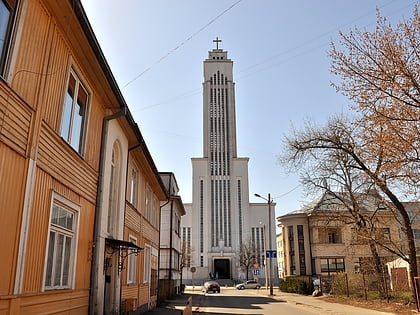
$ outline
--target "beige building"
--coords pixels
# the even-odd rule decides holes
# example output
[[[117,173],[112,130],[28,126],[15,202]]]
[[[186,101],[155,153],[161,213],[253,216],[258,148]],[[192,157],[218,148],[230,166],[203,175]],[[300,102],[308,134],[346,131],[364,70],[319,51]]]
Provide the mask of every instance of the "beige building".
[[[163,205],[161,211],[160,234],[159,285],[159,299],[165,299],[181,292],[181,275],[180,260],[182,252],[180,227],[181,217],[185,215],[185,210],[179,192],[179,188],[174,174],[170,172],[161,172],[160,175],[164,184],[169,197],[169,201]]]
[[[281,267],[280,274],[284,277],[310,275],[331,275],[335,273],[344,271],[348,272],[357,271],[368,266],[372,258],[372,254],[367,243],[368,238],[372,237],[391,247],[400,243],[399,227],[392,212],[383,207],[375,195],[365,195],[360,213],[364,218],[370,218],[369,224],[374,227],[370,235],[363,235],[356,227],[355,221],[347,209],[348,201],[345,194],[338,194],[324,193],[322,196],[300,209],[278,217],[278,227],[282,230],[277,240],[279,251],[278,260]],[[384,263],[395,259],[389,253],[377,245],[379,255]]]

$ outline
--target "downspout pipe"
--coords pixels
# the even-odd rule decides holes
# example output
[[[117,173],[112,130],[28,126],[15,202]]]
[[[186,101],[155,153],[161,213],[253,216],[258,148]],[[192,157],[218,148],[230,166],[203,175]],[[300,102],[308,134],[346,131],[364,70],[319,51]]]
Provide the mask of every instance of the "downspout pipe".
[[[111,115],[104,117],[103,120],[101,140],[100,162],[98,174],[98,178],[96,200],[94,230],[94,234],[92,248],[92,253],[91,282],[90,294],[89,313],[90,315],[94,315],[97,304],[98,280],[99,268],[99,264],[101,257],[99,250],[99,245],[101,238],[101,228],[102,230],[101,222],[103,214],[103,208],[101,204],[103,195],[104,173],[105,167],[106,145],[108,137],[109,122],[113,120],[127,115],[128,109],[125,105],[120,111]]]

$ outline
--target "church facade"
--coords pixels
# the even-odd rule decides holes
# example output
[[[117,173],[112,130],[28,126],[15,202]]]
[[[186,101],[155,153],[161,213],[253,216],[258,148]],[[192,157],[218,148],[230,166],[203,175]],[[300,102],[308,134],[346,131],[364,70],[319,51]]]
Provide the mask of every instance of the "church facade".
[[[220,39],[216,39],[216,48],[209,51],[208,57],[204,62],[203,103],[203,157],[192,158],[192,203],[185,204],[186,215],[182,218],[181,229],[183,244],[183,282],[187,284],[197,284],[209,278],[226,279],[225,283],[257,278],[263,285],[268,274],[265,265],[265,251],[271,246],[268,237],[272,235],[271,245],[275,249],[275,203],[270,203],[271,211],[269,211],[268,202],[249,203],[248,164],[249,158],[237,156],[235,101],[235,84],[233,80],[233,61],[229,59],[227,51],[219,48]],[[251,248],[255,257],[251,267],[247,268],[240,257]],[[275,270],[276,262],[273,258],[271,264]],[[277,279],[277,271],[272,275]],[[271,234],[268,230],[271,225]]]

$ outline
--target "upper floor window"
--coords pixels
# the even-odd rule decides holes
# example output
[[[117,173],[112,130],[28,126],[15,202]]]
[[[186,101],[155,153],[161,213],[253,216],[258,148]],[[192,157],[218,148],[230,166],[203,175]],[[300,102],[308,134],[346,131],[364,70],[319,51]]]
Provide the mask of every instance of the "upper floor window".
[[[13,10],[16,5],[16,1],[12,0],[0,0],[0,75],[3,75],[5,70],[7,53],[9,47],[8,46],[11,31],[12,27],[12,19],[13,13],[12,15]]]
[[[341,239],[340,230],[339,228],[320,228],[319,231],[320,243],[325,244],[330,244],[341,243]]]
[[[131,170],[130,187],[130,192],[129,201],[132,205],[136,207],[137,206],[138,196],[138,172],[136,168],[134,166]]]
[[[64,104],[61,131],[61,135],[79,154],[83,154],[84,142],[86,130],[87,106],[88,108],[89,95],[86,89],[77,76],[73,71],[70,71],[67,90]]]
[[[151,219],[152,211],[152,207],[151,192],[148,186],[146,189],[146,211],[145,215],[146,219],[150,221]]]
[[[75,251],[76,241],[77,219],[79,207],[61,197],[56,195],[53,201],[50,218],[49,236],[48,240],[44,284],[46,289],[54,289],[71,288],[75,263]]]
[[[119,218],[118,213],[120,198],[120,181],[121,159],[121,154],[120,148],[118,142],[114,142],[111,158],[110,168],[109,189],[108,204],[107,227],[107,231],[110,235],[115,236],[117,235],[117,231],[118,221]]]

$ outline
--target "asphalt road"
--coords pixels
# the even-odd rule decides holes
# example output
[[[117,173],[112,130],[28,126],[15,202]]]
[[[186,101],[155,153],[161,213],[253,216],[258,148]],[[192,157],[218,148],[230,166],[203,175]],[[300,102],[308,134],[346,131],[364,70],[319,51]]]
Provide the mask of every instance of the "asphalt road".
[[[181,315],[186,306],[188,298],[192,296],[192,308],[193,314],[201,314],[205,315],[216,314],[247,314],[270,315],[286,314],[289,315],[309,315],[313,314],[332,315],[380,315],[391,314],[340,304],[327,302],[320,298],[309,296],[281,292],[276,290],[274,296],[269,296],[269,291],[264,288],[258,290],[252,289],[240,290],[230,287],[221,287],[221,293],[210,293],[206,294],[201,291],[201,287],[198,286],[194,287],[187,287],[185,293],[172,299],[167,300],[164,304],[148,312],[161,315]]]
[[[222,289],[220,294],[215,294],[211,293],[202,295],[196,298],[193,310],[204,314],[247,314],[270,315],[286,314],[295,315],[308,315],[319,314],[317,310],[312,310],[302,305],[300,305],[287,303],[287,301],[280,298],[272,298],[266,295],[264,291],[254,290],[250,289],[246,290]]]

